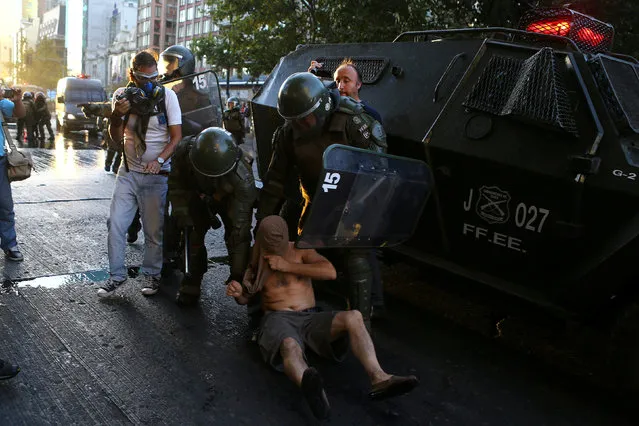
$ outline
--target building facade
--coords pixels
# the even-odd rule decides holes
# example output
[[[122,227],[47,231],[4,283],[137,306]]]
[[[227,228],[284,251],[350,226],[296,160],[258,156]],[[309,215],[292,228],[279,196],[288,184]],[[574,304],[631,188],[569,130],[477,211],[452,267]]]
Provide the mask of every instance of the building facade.
[[[128,71],[131,61],[137,50],[136,35],[138,8],[138,0],[121,0],[112,12],[110,30],[110,43],[107,50],[108,60],[108,80],[105,85],[109,90],[113,90],[118,87],[125,85],[128,80]]]
[[[137,37],[136,45],[138,50],[151,49],[157,53],[161,52],[176,42],[177,12],[177,0],[139,0],[137,27],[136,35]]]
[[[210,34],[217,35],[219,31],[218,25],[212,23],[205,0],[179,0],[178,19],[176,43],[191,49],[192,40]],[[196,59],[196,71],[202,71],[208,68],[205,59]]]
[[[47,39],[53,41],[55,51],[50,53],[52,54],[50,59],[59,61],[64,64],[64,68],[66,71],[66,60],[67,58],[65,44],[66,22],[66,6],[59,4],[58,5],[47,11],[41,15],[41,20],[38,33],[38,42]],[[61,78],[65,76],[60,76]]]

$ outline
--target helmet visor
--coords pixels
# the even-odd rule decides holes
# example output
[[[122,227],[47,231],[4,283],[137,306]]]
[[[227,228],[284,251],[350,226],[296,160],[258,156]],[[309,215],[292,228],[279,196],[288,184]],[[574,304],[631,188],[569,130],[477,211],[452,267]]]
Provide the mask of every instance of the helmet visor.
[[[160,59],[158,66],[158,68],[160,75],[171,76],[175,71],[178,67],[178,58],[174,56],[163,55]]]

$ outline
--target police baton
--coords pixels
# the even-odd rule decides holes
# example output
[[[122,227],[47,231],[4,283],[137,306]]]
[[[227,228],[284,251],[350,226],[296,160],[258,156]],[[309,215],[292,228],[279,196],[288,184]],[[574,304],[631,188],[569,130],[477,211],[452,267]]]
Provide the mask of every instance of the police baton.
[[[184,276],[188,278],[192,277],[191,276],[190,269],[190,234],[191,226],[185,226],[183,231],[184,237],[184,255],[183,253],[184,259]]]

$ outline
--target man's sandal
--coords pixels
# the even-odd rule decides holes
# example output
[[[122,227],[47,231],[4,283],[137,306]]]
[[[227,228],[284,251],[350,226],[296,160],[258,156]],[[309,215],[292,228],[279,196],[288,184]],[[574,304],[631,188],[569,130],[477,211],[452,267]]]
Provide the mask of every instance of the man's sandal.
[[[316,418],[321,420],[326,419],[330,416],[330,406],[325,392],[323,388],[323,381],[318,371],[314,367],[309,367],[304,372],[301,385],[302,392],[311,410]]]
[[[419,384],[419,380],[415,376],[411,375],[412,376],[391,376],[388,380],[375,384],[372,388],[372,390],[369,394],[369,398],[376,401],[379,401],[408,393],[414,389]]]

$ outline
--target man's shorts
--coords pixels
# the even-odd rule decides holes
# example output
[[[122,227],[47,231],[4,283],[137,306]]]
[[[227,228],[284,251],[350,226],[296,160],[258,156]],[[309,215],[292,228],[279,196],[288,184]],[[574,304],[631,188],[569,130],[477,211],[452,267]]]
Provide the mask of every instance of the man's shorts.
[[[278,311],[265,313],[261,323],[261,329],[258,341],[264,360],[278,371],[283,371],[283,362],[280,352],[280,347],[283,340],[287,338],[292,338],[296,340],[304,353],[307,347],[320,356],[337,361],[342,361],[348,352],[349,342],[347,332],[331,342],[331,327],[334,316],[339,312]]]

